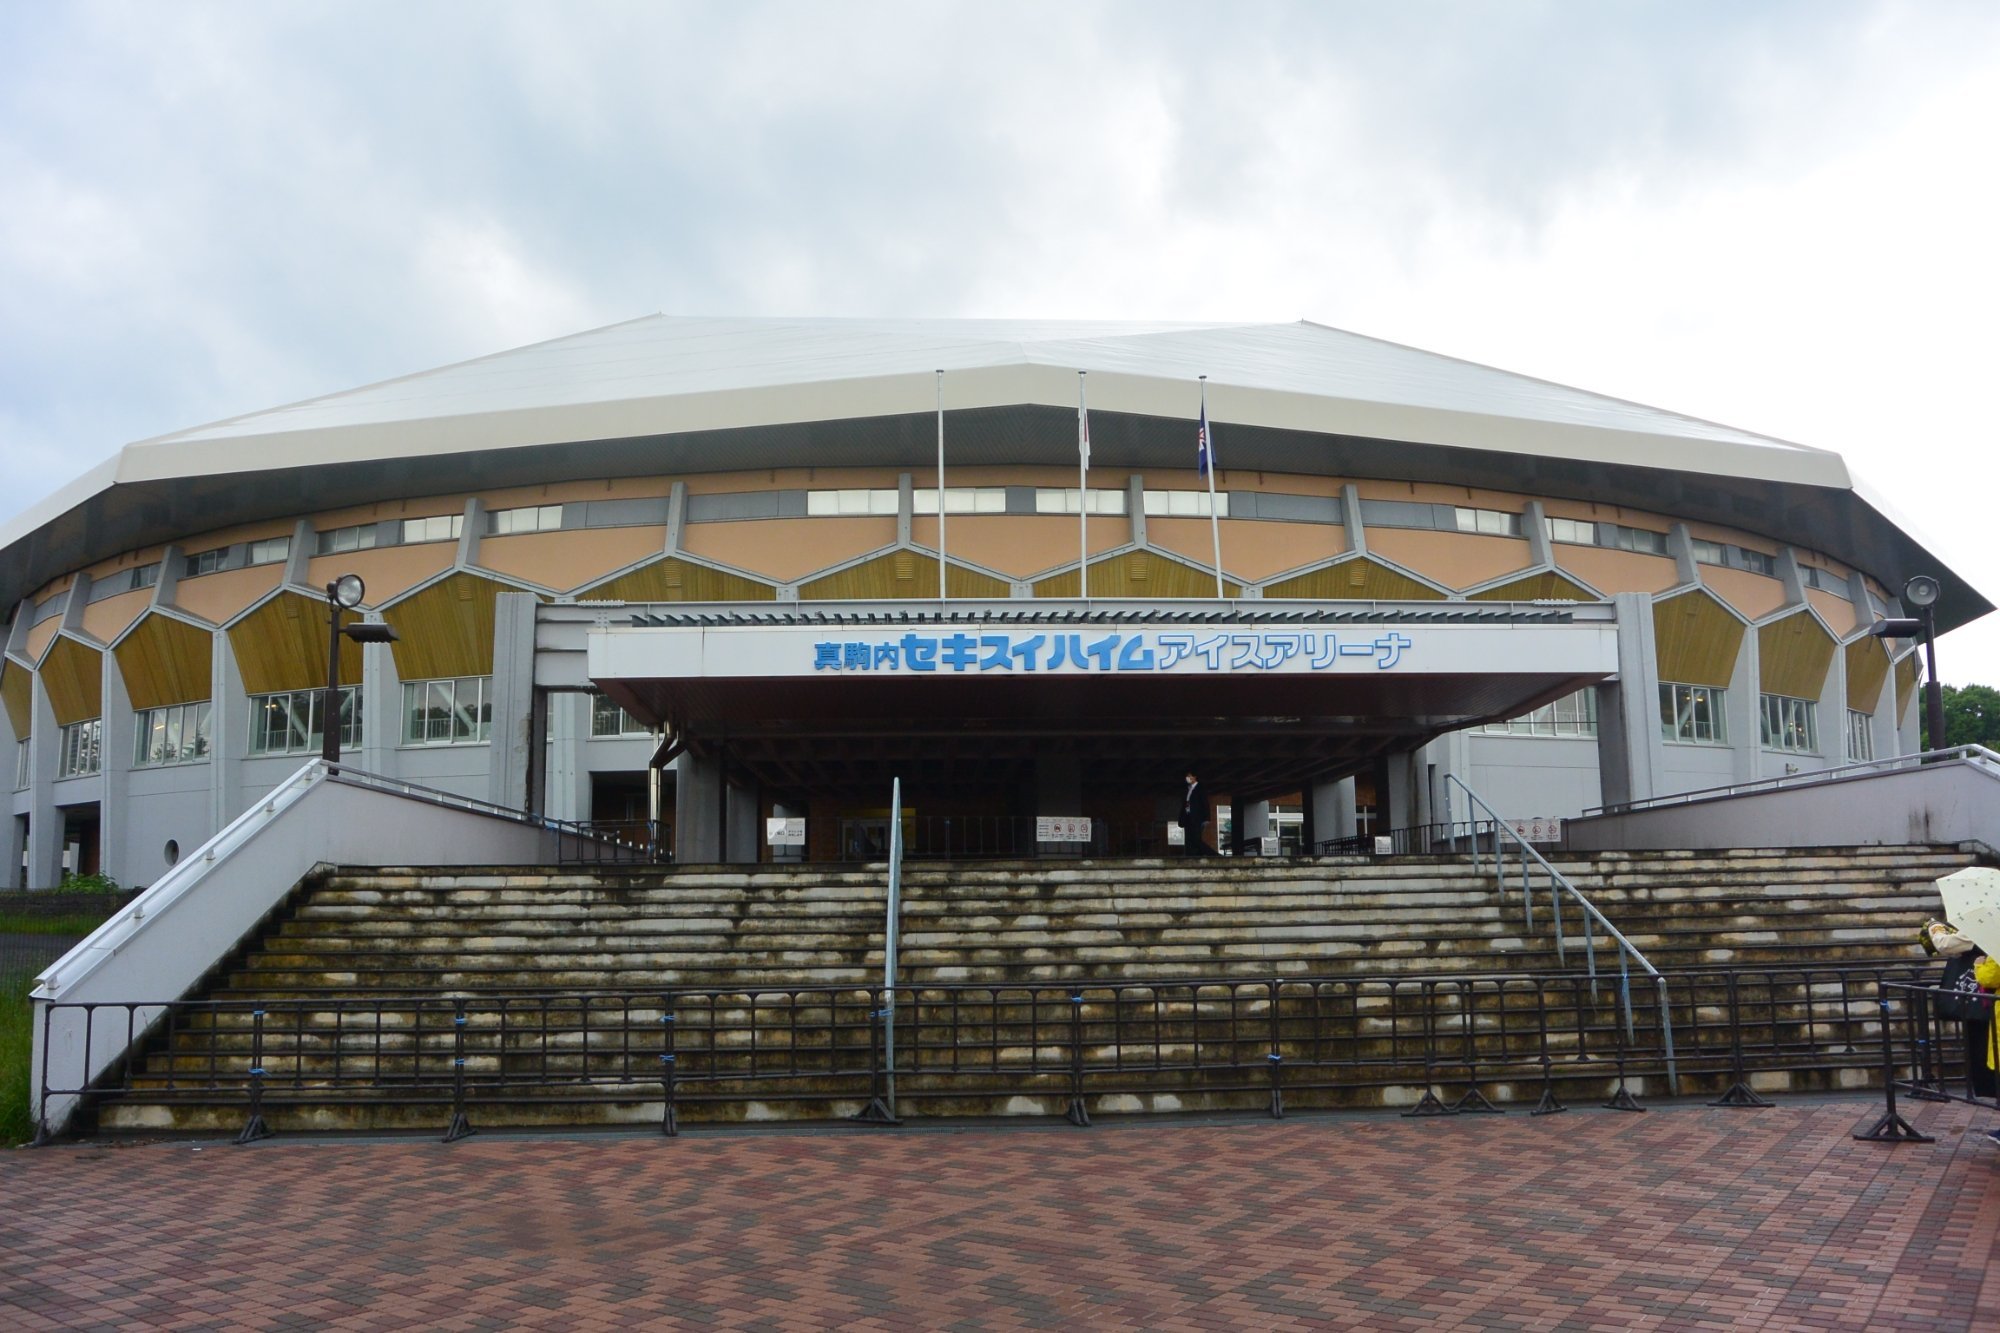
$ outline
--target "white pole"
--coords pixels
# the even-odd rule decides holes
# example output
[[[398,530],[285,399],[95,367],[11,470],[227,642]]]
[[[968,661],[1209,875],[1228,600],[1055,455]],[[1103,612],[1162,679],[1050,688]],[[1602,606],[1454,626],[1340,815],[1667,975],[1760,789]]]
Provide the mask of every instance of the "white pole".
[[[938,560],[941,612],[948,593],[945,538],[945,521],[944,410],[942,400],[943,369],[937,369],[936,375],[937,417],[937,477],[936,481]]]
[[[1207,475],[1215,574],[1216,595],[1219,600],[1225,597],[1221,566],[1218,519],[1215,496],[1215,473],[1217,469],[1217,454],[1214,443],[1213,430],[1206,411],[1206,374],[1199,377],[1201,388],[1201,426],[1207,461]]]
[[[1089,455],[1085,377],[1087,372],[1079,371],[1079,490],[1080,594],[1088,602],[1087,491],[1087,475]]]

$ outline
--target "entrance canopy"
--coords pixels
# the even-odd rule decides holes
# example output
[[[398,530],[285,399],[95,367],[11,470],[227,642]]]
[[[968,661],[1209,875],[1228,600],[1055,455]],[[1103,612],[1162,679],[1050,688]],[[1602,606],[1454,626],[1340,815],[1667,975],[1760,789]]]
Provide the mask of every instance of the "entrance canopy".
[[[1615,627],[1608,607],[1430,606],[1420,609],[1164,611],[1130,606],[1065,611],[708,613],[647,610],[588,634],[588,673],[599,689],[697,753],[716,752],[766,785],[793,791],[879,789],[891,774],[933,788],[1007,788],[1052,756],[1080,760],[1085,785],[1155,787],[1191,764],[1215,785],[1238,791],[1282,790],[1363,771],[1379,757],[1462,727],[1510,717],[1613,675],[1617,666]]]

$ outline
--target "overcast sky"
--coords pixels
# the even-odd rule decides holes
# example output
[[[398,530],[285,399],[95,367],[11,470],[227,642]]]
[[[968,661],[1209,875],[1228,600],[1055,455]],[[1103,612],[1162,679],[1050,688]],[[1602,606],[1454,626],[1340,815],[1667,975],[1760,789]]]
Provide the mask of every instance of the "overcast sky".
[[[1840,451],[1960,575],[2000,601],[1994,393],[2000,378],[2000,5],[1990,0],[1614,0],[1333,3],[613,4],[609,3],[75,4],[0,1],[0,520],[135,439],[648,313],[1311,319]],[[1947,635],[1939,650],[1945,680],[2000,683],[2000,622]]]

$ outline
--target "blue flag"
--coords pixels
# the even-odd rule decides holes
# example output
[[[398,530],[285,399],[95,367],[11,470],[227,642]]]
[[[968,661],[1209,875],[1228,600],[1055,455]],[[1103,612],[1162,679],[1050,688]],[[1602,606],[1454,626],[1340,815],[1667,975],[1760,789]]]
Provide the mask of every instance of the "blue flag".
[[[1197,471],[1200,476],[1208,476],[1212,466],[1212,446],[1209,425],[1204,402],[1201,409],[1198,435],[1197,454]]]

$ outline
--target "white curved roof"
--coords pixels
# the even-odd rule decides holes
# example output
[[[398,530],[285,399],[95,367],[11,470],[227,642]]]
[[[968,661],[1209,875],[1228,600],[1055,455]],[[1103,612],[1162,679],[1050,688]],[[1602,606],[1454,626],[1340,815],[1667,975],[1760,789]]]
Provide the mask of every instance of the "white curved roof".
[[[1511,455],[1845,492],[1880,515],[1882,508],[1833,453],[1312,323],[1132,323],[1075,321],[714,318],[655,315],[138,442],[0,528],[0,565],[45,526],[111,499],[123,487],[147,494],[244,473],[298,475],[295,470],[481,454],[488,458],[516,448],[669,437],[684,433],[927,414],[934,408],[941,369],[947,409],[1030,407],[1073,409],[1084,370],[1093,411],[1192,421],[1198,408],[1197,376],[1208,376],[1210,416],[1217,424]],[[23,565],[24,577],[55,557],[52,550]]]

